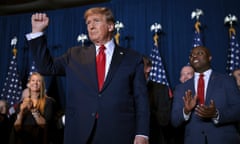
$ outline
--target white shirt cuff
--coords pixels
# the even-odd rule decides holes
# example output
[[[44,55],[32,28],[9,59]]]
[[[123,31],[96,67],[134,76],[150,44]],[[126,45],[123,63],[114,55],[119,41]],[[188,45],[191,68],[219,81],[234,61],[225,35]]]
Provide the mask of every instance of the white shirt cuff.
[[[185,121],[188,121],[190,117],[191,113],[191,111],[189,114],[185,114],[184,111],[184,107],[183,110],[183,114]]]
[[[39,37],[43,35],[45,33],[41,32],[38,32],[34,33],[30,33],[26,34],[26,36],[27,40],[31,40]]]
[[[217,113],[216,111],[217,117],[216,118],[212,118],[212,119],[214,123],[214,124],[218,124],[219,122],[219,111],[217,110],[216,109]]]
[[[148,139],[150,137],[143,135],[135,135],[137,136],[144,137],[142,138]]]

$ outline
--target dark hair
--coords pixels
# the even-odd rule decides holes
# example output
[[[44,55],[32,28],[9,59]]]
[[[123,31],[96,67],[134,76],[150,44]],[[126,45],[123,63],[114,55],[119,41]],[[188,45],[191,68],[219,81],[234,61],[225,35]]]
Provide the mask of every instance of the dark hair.
[[[145,56],[143,56],[144,65],[147,66],[151,67],[152,65],[151,59],[149,57]]]

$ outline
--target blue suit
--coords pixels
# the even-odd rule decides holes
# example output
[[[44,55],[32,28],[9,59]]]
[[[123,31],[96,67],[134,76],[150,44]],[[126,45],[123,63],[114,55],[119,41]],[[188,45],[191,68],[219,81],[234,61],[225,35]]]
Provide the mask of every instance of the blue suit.
[[[95,134],[93,141],[94,144],[133,144],[134,137],[138,134],[148,136],[149,130],[149,110],[147,93],[146,82],[144,75],[142,56],[136,52],[116,46],[113,55],[110,67],[103,88],[99,93],[98,86],[96,68],[96,49],[94,45],[87,47],[78,47],[70,48],[63,56],[53,59],[50,55],[46,45],[47,45],[45,36],[40,37],[29,41],[29,46],[32,52],[39,70],[42,74],[53,75],[64,75],[66,78],[67,87],[66,102],[66,119],[64,143],[67,144],[85,144],[93,128],[96,112],[98,116]]]
[[[185,144],[240,144],[240,138],[236,128],[236,122],[240,120],[240,92],[237,87],[236,83],[233,78],[229,77],[230,76],[220,74],[213,71],[210,77],[207,89],[206,96],[205,105],[209,105],[211,99],[214,100],[216,107],[219,111],[219,123],[215,125],[212,119],[208,120],[204,120],[199,118],[193,111],[191,112],[190,119],[186,122],[183,116],[183,111],[184,103],[182,98],[185,94],[185,93],[189,88],[193,92],[192,95],[195,96],[194,83],[194,78],[191,79],[184,83],[177,86],[174,92],[173,106],[171,116],[172,116],[171,123],[176,127],[181,125],[185,125],[185,136],[184,138]]]

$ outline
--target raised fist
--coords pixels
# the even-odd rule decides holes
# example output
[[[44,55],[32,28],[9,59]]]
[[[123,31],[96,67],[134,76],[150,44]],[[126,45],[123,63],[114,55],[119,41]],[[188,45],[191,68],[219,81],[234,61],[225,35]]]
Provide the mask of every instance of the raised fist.
[[[39,32],[43,32],[46,27],[47,27],[49,23],[49,19],[46,13],[37,13],[33,14],[31,18],[32,26],[32,33]]]

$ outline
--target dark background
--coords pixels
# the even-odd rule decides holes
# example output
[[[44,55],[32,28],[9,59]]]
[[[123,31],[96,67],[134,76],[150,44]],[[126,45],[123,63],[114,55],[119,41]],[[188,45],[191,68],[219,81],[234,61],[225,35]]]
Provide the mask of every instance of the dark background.
[[[179,82],[179,73],[182,66],[188,63],[188,57],[192,44],[195,19],[191,20],[191,13],[197,8],[203,9],[204,15],[200,19],[202,26],[202,32],[204,44],[211,50],[213,56],[212,63],[213,68],[218,71],[224,73],[226,72],[227,49],[229,45],[228,26],[224,25],[224,18],[229,14],[233,14],[240,18],[240,0],[162,0],[73,0],[2,0],[0,3],[0,52],[0,89],[1,91],[8,69],[9,61],[12,56],[11,39],[16,35],[18,39],[17,47],[18,49],[18,68],[24,85],[28,76],[29,64],[31,60],[24,38],[25,34],[31,32],[31,15],[35,12],[47,12],[50,18],[50,23],[46,32],[48,39],[48,44],[51,52],[54,56],[58,56],[62,54],[70,47],[82,44],[77,42],[77,36],[82,33],[87,33],[86,27],[83,17],[84,12],[87,8],[95,6],[106,6],[112,9],[115,15],[116,20],[123,22],[125,27],[120,30],[120,45],[129,48],[134,49],[145,55],[149,55],[153,46],[153,32],[150,31],[150,26],[156,22],[162,24],[162,31],[160,35],[159,48],[171,87],[174,88]],[[64,105],[65,83],[64,78],[55,76],[54,77],[46,76],[48,91],[51,95],[59,95],[60,101]],[[239,30],[239,24],[234,25],[238,35]]]

